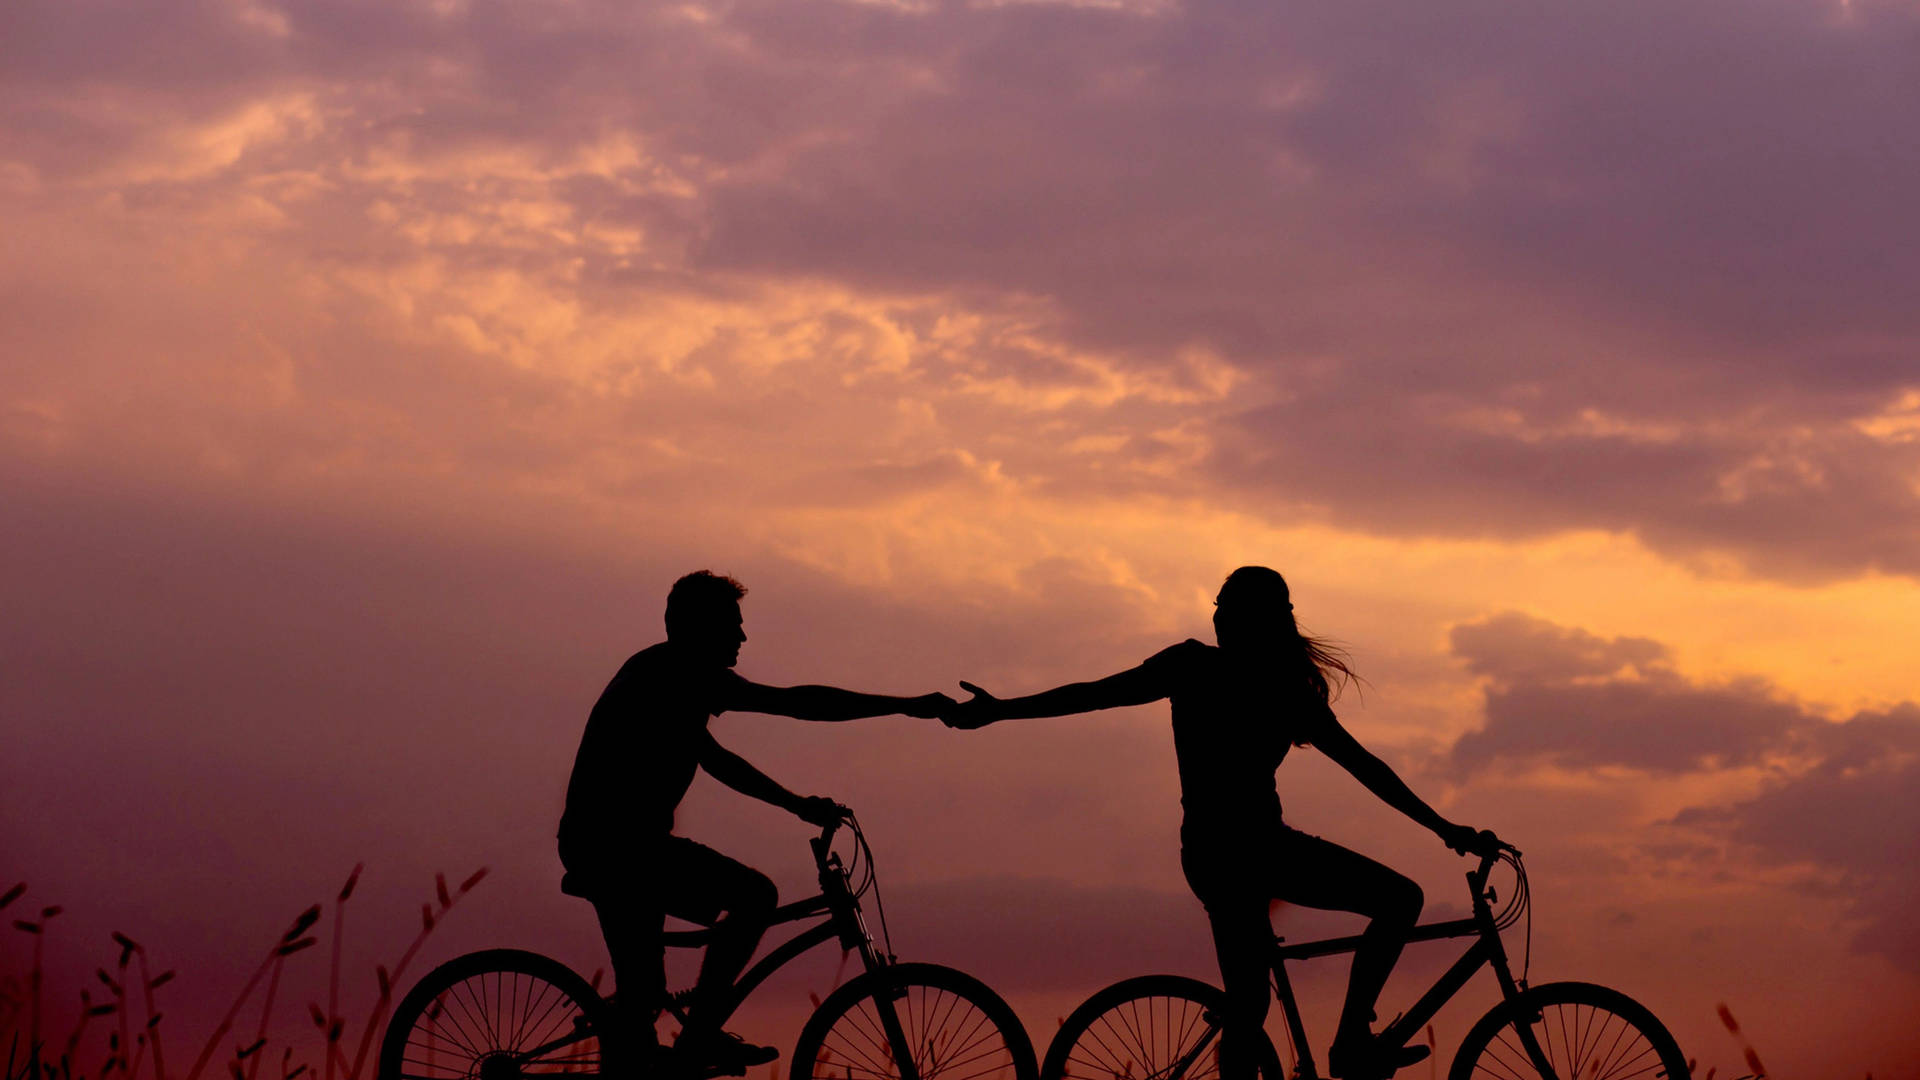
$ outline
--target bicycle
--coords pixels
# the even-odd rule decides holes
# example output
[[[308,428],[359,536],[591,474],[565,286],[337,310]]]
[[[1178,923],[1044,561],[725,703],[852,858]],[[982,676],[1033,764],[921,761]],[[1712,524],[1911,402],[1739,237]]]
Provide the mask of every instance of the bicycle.
[[[1514,978],[1500,934],[1529,912],[1529,889],[1519,850],[1503,844],[1466,875],[1473,902],[1472,917],[1416,926],[1409,942],[1473,936],[1478,940],[1404,1013],[1378,1034],[1383,1049],[1402,1049],[1483,965],[1491,965],[1503,998],[1470,1028],[1449,1069],[1449,1080],[1552,1078],[1559,1080],[1687,1079],[1689,1066],[1672,1035],[1648,1009],[1616,990],[1581,982],[1558,982],[1529,987],[1524,980],[1530,958],[1530,917],[1528,923],[1528,950],[1519,979]],[[1226,1005],[1223,991],[1199,980],[1173,975],[1147,975],[1124,980],[1095,993],[1063,1022],[1043,1061],[1040,1080],[1197,1080],[1218,1075],[1217,1040]],[[1280,1004],[1295,1058],[1294,1080],[1319,1080],[1284,962],[1352,952],[1361,940],[1355,935],[1288,945],[1276,935],[1271,955],[1272,988]],[[1264,1080],[1281,1080],[1284,1074],[1272,1041],[1261,1030],[1253,1054]],[[1496,863],[1511,865],[1516,877],[1507,905],[1495,914],[1498,896],[1486,883]]]
[[[854,840],[850,865],[833,848],[838,821],[810,840],[821,893],[775,909],[772,925],[817,920],[771,950],[742,974],[716,1016],[709,1012],[702,1021],[718,1026],[773,972],[818,945],[838,939],[844,951],[858,951],[864,971],[819,1002],[798,1037],[788,1075],[793,1080],[1037,1080],[1032,1042],[1012,1009],[989,987],[961,971],[936,964],[898,962],[893,955],[873,872],[872,852],[857,822],[848,813],[845,823]],[[609,1002],[575,971],[550,958],[524,950],[497,949],[471,953],[443,964],[422,978],[397,1006],[382,1043],[378,1080],[539,1080],[554,1076],[639,1075],[626,1061]],[[664,932],[667,946],[690,948],[705,945],[713,930],[705,928]],[[712,1077],[717,1071],[677,1062],[655,1072],[679,1080]],[[873,892],[884,949],[867,929],[860,900]],[[690,991],[683,991],[660,1003],[684,1028]],[[562,890],[578,895],[564,879]]]

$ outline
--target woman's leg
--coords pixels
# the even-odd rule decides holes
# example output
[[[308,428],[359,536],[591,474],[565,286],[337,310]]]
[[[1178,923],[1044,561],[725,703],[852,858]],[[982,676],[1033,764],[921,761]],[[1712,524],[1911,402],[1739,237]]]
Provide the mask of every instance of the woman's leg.
[[[1261,1031],[1269,1010],[1268,963],[1273,935],[1266,892],[1246,875],[1244,863],[1183,849],[1182,860],[1188,882],[1207,910],[1228,1007],[1219,1050],[1220,1080],[1253,1080],[1257,1065],[1253,1042],[1239,1033]]]
[[[1253,1080],[1257,1066],[1256,1041],[1240,1035],[1262,1030],[1271,1004],[1267,967],[1272,931],[1268,915],[1269,902],[1263,897],[1253,896],[1238,902],[1216,903],[1207,907],[1227,1001],[1227,1014],[1219,1054],[1221,1080]]]
[[[1423,907],[1424,895],[1418,884],[1388,867],[1330,841],[1295,831],[1287,838],[1280,853],[1274,896],[1286,902],[1313,908],[1357,912],[1371,919],[1355,952],[1345,1001],[1335,1045],[1349,1048],[1370,1038],[1375,1003]]]

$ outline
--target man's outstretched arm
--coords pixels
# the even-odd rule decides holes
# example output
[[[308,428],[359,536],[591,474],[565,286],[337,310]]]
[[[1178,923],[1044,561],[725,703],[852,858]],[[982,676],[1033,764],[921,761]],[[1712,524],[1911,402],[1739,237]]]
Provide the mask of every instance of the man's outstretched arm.
[[[715,779],[740,793],[785,810],[811,823],[824,826],[842,812],[832,800],[822,797],[802,797],[791,792],[739,756],[721,746],[708,734],[700,755],[700,765]]]
[[[954,700],[941,692],[913,697],[870,694],[821,685],[777,687],[758,684],[741,679],[727,703],[728,710],[782,715],[815,722],[836,722],[869,717],[896,714],[925,718],[938,716],[954,706]]]

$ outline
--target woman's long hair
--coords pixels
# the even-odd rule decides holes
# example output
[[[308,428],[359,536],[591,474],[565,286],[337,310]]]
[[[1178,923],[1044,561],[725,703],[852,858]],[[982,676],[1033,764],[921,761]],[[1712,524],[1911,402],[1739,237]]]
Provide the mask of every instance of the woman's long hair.
[[[1257,619],[1267,623],[1281,650],[1280,667],[1284,673],[1296,673],[1320,701],[1330,703],[1348,683],[1360,680],[1349,664],[1349,653],[1331,641],[1301,633],[1294,615],[1289,588],[1281,574],[1265,566],[1242,566],[1227,576],[1216,599],[1216,605],[1242,619]]]

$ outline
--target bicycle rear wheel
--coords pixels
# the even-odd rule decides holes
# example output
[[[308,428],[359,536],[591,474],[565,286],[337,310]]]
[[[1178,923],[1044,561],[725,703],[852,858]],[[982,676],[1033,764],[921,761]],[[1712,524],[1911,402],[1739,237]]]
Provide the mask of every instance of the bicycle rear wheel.
[[[1195,979],[1170,975],[1149,975],[1127,979],[1099,991],[1073,1011],[1053,1038],[1041,1069],[1041,1080],[1219,1080],[1218,1046],[1225,1006],[1224,991]],[[1262,1080],[1281,1080],[1285,1077],[1270,1039],[1260,1031],[1254,1051]]]
[[[1589,983],[1562,982],[1539,985],[1495,1006],[1469,1030],[1450,1068],[1449,1080],[1670,1080],[1687,1080],[1688,1065],[1673,1036],[1648,1009],[1618,991]],[[1535,1047],[1542,1060],[1535,1062]]]
[[[986,1080],[1037,1080],[1032,1042],[1012,1009],[986,985],[961,971],[934,964],[904,963],[855,978],[826,998],[806,1023],[793,1051],[790,1080]],[[910,1070],[894,1048],[897,1039],[912,1048]]]
[[[599,1035],[610,1030],[611,1010],[587,982],[565,965],[537,953],[499,948],[461,956],[432,970],[399,1002],[382,1041],[378,1080],[533,1080],[563,1074],[593,1076],[608,1072],[608,1053]]]

